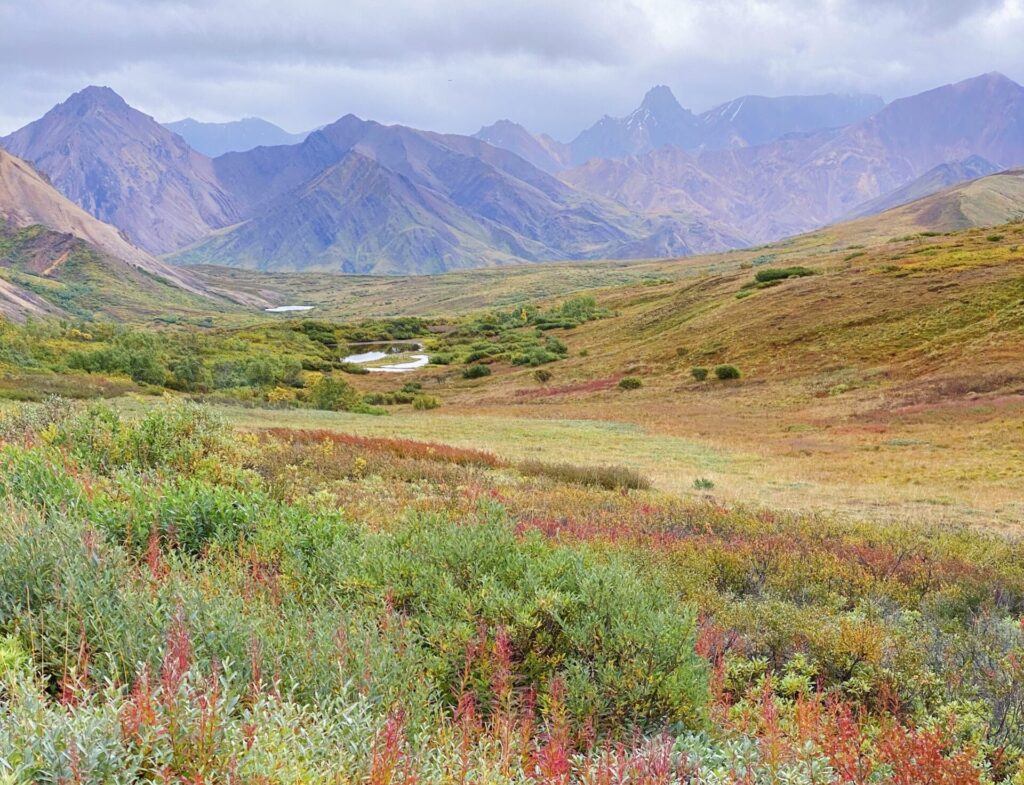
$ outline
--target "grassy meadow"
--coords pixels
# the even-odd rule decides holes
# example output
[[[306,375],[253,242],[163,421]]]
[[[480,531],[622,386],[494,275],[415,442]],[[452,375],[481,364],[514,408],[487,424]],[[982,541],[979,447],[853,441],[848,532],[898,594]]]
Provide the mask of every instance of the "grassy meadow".
[[[459,273],[417,281],[276,276],[272,286],[284,300],[318,306],[303,315],[213,315],[207,320],[85,318],[0,326],[0,783],[619,783],[1024,785],[1024,276],[1024,223],[940,233],[917,227],[857,222],[768,247],[678,262],[602,263]],[[342,359],[367,344],[415,345],[430,363],[409,373],[376,373]],[[206,270],[222,287],[245,290],[245,273]]]

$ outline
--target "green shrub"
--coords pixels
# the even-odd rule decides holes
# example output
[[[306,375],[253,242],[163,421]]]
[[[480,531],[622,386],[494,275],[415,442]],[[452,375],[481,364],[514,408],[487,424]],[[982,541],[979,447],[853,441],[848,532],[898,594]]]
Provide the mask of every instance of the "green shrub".
[[[643,385],[641,378],[630,376],[628,376],[621,379],[618,384],[618,388],[625,390],[633,390],[641,388]]]
[[[693,481],[693,487],[698,490],[712,490],[715,486],[713,481],[707,478],[698,478]]]
[[[451,355],[445,354],[437,354],[435,355],[431,355],[429,360],[430,364],[437,365],[448,365],[452,363],[452,359]]]
[[[462,378],[467,379],[477,379],[492,375],[491,367],[484,365],[476,364],[464,368],[461,374]]]
[[[421,395],[416,395],[412,402],[413,408],[417,410],[429,410],[438,408],[441,404],[438,398],[428,395]]]
[[[347,411],[352,409],[360,403],[360,397],[357,391],[347,382],[340,378],[329,375],[323,375],[311,388],[309,398],[310,403],[314,408],[329,411]]]
[[[694,379],[698,381],[702,381],[706,380],[709,374],[709,369],[705,367],[693,367],[690,371],[691,375]]]
[[[991,234],[986,237],[986,240],[990,242],[999,242],[1004,239],[1004,235],[1000,234]]]
[[[739,379],[741,376],[741,372],[736,366],[729,364],[715,366],[714,372],[717,379],[722,380],[730,380]]]
[[[815,271],[805,267],[799,266],[784,268],[768,268],[755,272],[755,280],[759,283],[766,283],[775,281],[779,281],[794,277],[802,277],[816,275]]]
[[[542,384],[549,382],[553,378],[553,374],[549,370],[540,368],[534,371],[533,374],[533,378],[538,382]]]

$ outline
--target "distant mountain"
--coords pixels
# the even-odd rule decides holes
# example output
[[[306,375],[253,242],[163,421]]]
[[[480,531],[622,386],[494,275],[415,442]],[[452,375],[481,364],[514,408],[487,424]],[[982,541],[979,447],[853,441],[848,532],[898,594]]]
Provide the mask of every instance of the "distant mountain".
[[[694,114],[680,105],[669,88],[663,85],[652,88],[646,95],[638,108],[625,118],[604,117],[593,126],[583,132],[570,143],[572,162],[581,163],[594,158],[617,159],[658,149],[667,145],[690,149],[700,146],[702,138],[702,124]]]
[[[473,136],[495,147],[513,152],[543,171],[554,174],[570,165],[572,156],[569,146],[557,141],[545,134],[535,135],[522,126],[507,120],[500,120],[491,125],[482,128]]]
[[[183,140],[146,115],[130,107],[114,91],[103,87],[89,87],[75,94],[36,121],[0,140],[0,147],[29,162],[46,175],[59,191],[96,217],[123,230],[131,242],[152,253],[164,253],[201,238],[211,230],[237,221],[240,217],[231,195],[219,186],[210,159],[190,148]]]
[[[884,107],[883,99],[870,95],[823,95],[778,97],[748,96],[736,99],[699,115],[695,115],[680,105],[668,86],[657,86],[646,94],[639,108],[624,118],[605,117],[570,143],[571,161],[577,165],[593,159],[619,160],[671,146],[690,151],[726,149],[764,144],[793,133],[805,133],[844,126],[863,119]],[[499,137],[493,143],[514,150]]]
[[[717,149],[740,146],[755,146],[768,143],[792,133],[808,133],[825,129],[842,127],[859,121],[881,110],[886,103],[876,95],[855,94],[851,95],[826,94],[822,95],[774,97],[746,96],[736,99],[699,115],[703,129],[701,146],[706,149]]]
[[[952,186],[999,172],[1001,168],[979,156],[972,156],[962,161],[957,161],[940,164],[914,180],[899,188],[858,206],[851,217],[858,217],[876,214],[895,207],[906,204],[944,190]]]
[[[215,291],[190,272],[164,263],[128,243],[115,228],[101,222],[61,195],[27,163],[0,150],[0,279],[0,311],[10,318],[68,310],[82,314],[83,303],[62,301],[57,282],[76,287],[77,297],[87,289],[100,291],[94,301],[109,305],[148,298],[169,308],[173,304],[194,304],[201,299],[223,302],[231,293]],[[53,282],[34,289],[26,284],[34,280]]]
[[[680,256],[762,243],[817,228],[865,210],[878,210],[978,174],[1024,164],[1024,89],[1002,75],[990,74],[896,101],[874,112],[880,100],[869,96],[747,97],[698,116],[681,107],[667,87],[655,87],[628,118],[606,118],[566,146],[504,120],[469,137],[383,125],[348,115],[291,145],[262,146],[209,159],[105,88],[87,88],[0,144],[28,155],[62,193],[121,230],[130,241],[184,263],[214,263],[264,269],[304,269],[368,273],[433,272],[462,267],[564,259]],[[567,161],[586,161],[566,170]]]
[[[1001,169],[1024,163],[1024,88],[1003,76],[990,74],[896,101],[870,117],[849,126],[802,135],[790,134],[765,145],[689,153],[666,148],[618,161],[595,161],[559,175],[574,187],[615,200],[634,211],[647,212],[677,205],[702,210],[704,218],[756,244],[803,232],[854,214],[860,206],[905,186],[941,164],[979,156]]]
[[[261,146],[293,145],[302,142],[309,133],[293,134],[263,119],[251,117],[240,120],[222,123],[202,122],[190,118],[163,124],[165,128],[182,137],[194,150],[213,158],[228,152],[242,152]]]
[[[349,115],[309,136],[301,145],[229,154],[215,160],[216,173],[251,218],[173,256],[175,262],[243,265],[263,269],[319,269],[349,272],[435,272],[453,268],[525,261],[684,254],[738,243],[738,239],[692,216],[643,217],[613,204],[581,194],[512,153],[471,137],[430,133],[399,126],[385,126]]]

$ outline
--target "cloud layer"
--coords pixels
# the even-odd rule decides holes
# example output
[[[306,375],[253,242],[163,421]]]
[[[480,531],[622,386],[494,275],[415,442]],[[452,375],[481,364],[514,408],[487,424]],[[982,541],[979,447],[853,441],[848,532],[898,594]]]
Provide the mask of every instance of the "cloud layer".
[[[0,95],[0,134],[14,130],[86,84],[108,84],[139,108],[164,121],[188,116],[217,121],[258,114],[296,132],[348,114],[446,131],[467,132],[503,116],[566,139],[602,115],[628,113],[651,84],[668,83],[682,103],[698,111],[745,93],[776,94],[839,91],[873,91],[889,99],[996,69],[1019,81],[1024,77],[1024,0],[607,0],[518,0],[514,3],[460,0],[111,0],[0,0],[0,63],[5,83]]]

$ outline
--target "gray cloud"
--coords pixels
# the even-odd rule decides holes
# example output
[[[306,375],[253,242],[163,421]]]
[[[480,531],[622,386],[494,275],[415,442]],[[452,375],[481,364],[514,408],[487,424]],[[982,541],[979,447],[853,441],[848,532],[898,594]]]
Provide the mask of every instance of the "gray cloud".
[[[273,0],[0,0],[0,65],[5,79],[0,101],[0,131],[7,132],[36,117],[75,90],[89,83],[109,84],[134,105],[164,121],[188,115],[212,121],[257,114],[295,131],[328,122],[347,112],[384,121],[465,133],[503,116],[566,139],[601,115],[627,113],[652,83],[670,84],[683,104],[699,110],[741,94],[863,90],[891,98],[995,69],[1024,79],[1024,0],[609,0],[520,0],[514,4],[477,0]]]

